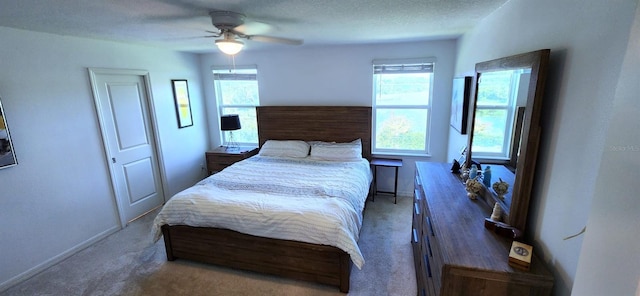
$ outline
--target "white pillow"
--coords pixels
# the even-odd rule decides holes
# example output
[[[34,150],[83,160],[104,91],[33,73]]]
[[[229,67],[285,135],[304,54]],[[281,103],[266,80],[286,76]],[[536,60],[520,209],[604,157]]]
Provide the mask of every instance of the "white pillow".
[[[309,144],[303,141],[295,140],[267,140],[260,149],[259,154],[261,156],[284,157],[303,158],[308,156],[309,152]]]
[[[317,141],[307,141],[307,142],[312,148],[315,145],[334,144],[337,142],[333,142]]]
[[[361,141],[362,140],[358,139],[351,142],[345,143],[327,143],[329,142],[314,143],[311,145],[311,149],[310,156],[316,159],[338,161],[356,161],[362,159],[362,148]]]

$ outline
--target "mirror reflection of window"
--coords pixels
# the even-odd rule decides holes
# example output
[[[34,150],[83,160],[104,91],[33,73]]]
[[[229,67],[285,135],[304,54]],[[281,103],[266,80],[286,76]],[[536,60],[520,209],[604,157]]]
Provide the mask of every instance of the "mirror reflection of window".
[[[474,158],[501,160],[509,160],[512,143],[512,139],[516,108],[525,106],[530,73],[530,69],[517,69],[482,73],[479,79],[478,84],[473,142],[473,152]]]

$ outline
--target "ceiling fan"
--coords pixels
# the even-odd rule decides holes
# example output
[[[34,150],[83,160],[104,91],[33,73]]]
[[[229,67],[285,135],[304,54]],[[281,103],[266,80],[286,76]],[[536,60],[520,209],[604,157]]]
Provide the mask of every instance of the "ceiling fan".
[[[217,10],[211,10],[209,13],[212,23],[218,30],[218,32],[206,31],[215,34],[207,37],[224,37],[215,41],[216,46],[224,53],[230,55],[234,55],[241,51],[245,43],[236,39],[237,38],[262,42],[278,43],[292,45],[299,45],[303,44],[303,40],[299,39],[293,39],[260,35],[250,35],[245,32],[251,31],[251,26],[258,27],[264,30],[270,27],[266,24],[262,23],[245,23],[246,16],[243,14],[229,11]]]

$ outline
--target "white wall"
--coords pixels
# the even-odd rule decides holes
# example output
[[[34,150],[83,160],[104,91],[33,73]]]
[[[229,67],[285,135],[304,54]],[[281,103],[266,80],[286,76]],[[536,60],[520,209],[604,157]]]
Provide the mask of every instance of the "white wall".
[[[445,161],[446,155],[450,108],[453,68],[456,45],[456,40],[370,45],[349,45],[305,48],[306,47],[259,52],[243,51],[235,59],[236,65],[257,65],[261,105],[338,105],[371,106],[372,94],[372,59],[428,57],[437,57],[435,68],[431,136],[431,158],[403,157],[404,164],[400,171],[398,192],[405,196],[412,196],[414,167],[414,160]],[[208,100],[210,126],[217,127],[218,116],[215,104],[211,70],[211,66],[230,65],[232,61],[219,54],[203,55],[201,64],[202,76],[209,85],[205,87],[205,94]],[[392,169],[386,170],[380,168],[379,185],[381,190],[391,190],[393,183]],[[216,128],[211,128],[211,147],[220,145],[219,135]]]
[[[640,7],[637,7],[636,13],[631,35],[623,64],[619,82],[613,101],[613,112],[609,123],[602,160],[595,186],[595,191],[587,225],[587,230],[581,252],[573,291],[573,295],[640,295],[640,257],[637,253],[640,248],[640,240],[636,234],[640,228],[640,200],[636,188],[640,175],[640,101],[638,97],[640,90],[639,78],[640,74]]]
[[[60,260],[82,247],[120,228],[94,104],[87,67],[95,67],[150,70],[152,92],[161,144],[161,156],[164,161],[164,172],[168,181],[165,185],[167,198],[178,191],[193,184],[205,174],[200,169],[207,147],[207,126],[197,56],[137,46],[24,31],[0,27],[0,70],[0,94],[18,161],[18,166],[0,170],[0,291],[22,279]],[[190,128],[178,129],[171,89],[170,79],[189,79],[194,126]]]
[[[581,257],[582,236],[567,240],[562,239],[578,232],[586,225],[592,206],[596,181],[600,178],[613,179],[625,177],[630,173],[622,169],[598,173],[603,151],[607,149],[606,128],[612,116],[613,100],[633,17],[638,0],[541,0],[537,1],[511,0],[462,37],[459,44],[455,75],[473,74],[476,63],[514,54],[545,48],[551,48],[550,68],[543,110],[543,132],[529,218],[528,238],[535,240],[534,251],[546,261],[555,274],[555,295],[569,295],[575,278],[578,262]],[[451,130],[450,136],[453,152],[460,148],[455,144],[465,143],[463,137]],[[611,272],[611,278],[631,271],[622,268]],[[637,258],[637,254],[629,252],[627,256]],[[598,280],[597,285],[610,285]],[[611,252],[620,251],[612,247]],[[637,82],[637,69],[634,73]]]

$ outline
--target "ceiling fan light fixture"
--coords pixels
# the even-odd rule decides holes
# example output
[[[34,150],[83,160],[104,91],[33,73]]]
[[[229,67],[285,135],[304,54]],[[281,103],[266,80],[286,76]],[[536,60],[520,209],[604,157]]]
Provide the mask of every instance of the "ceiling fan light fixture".
[[[216,40],[215,43],[219,50],[228,55],[234,55],[241,51],[244,45],[244,43],[233,39],[229,39],[225,38],[225,39]]]

